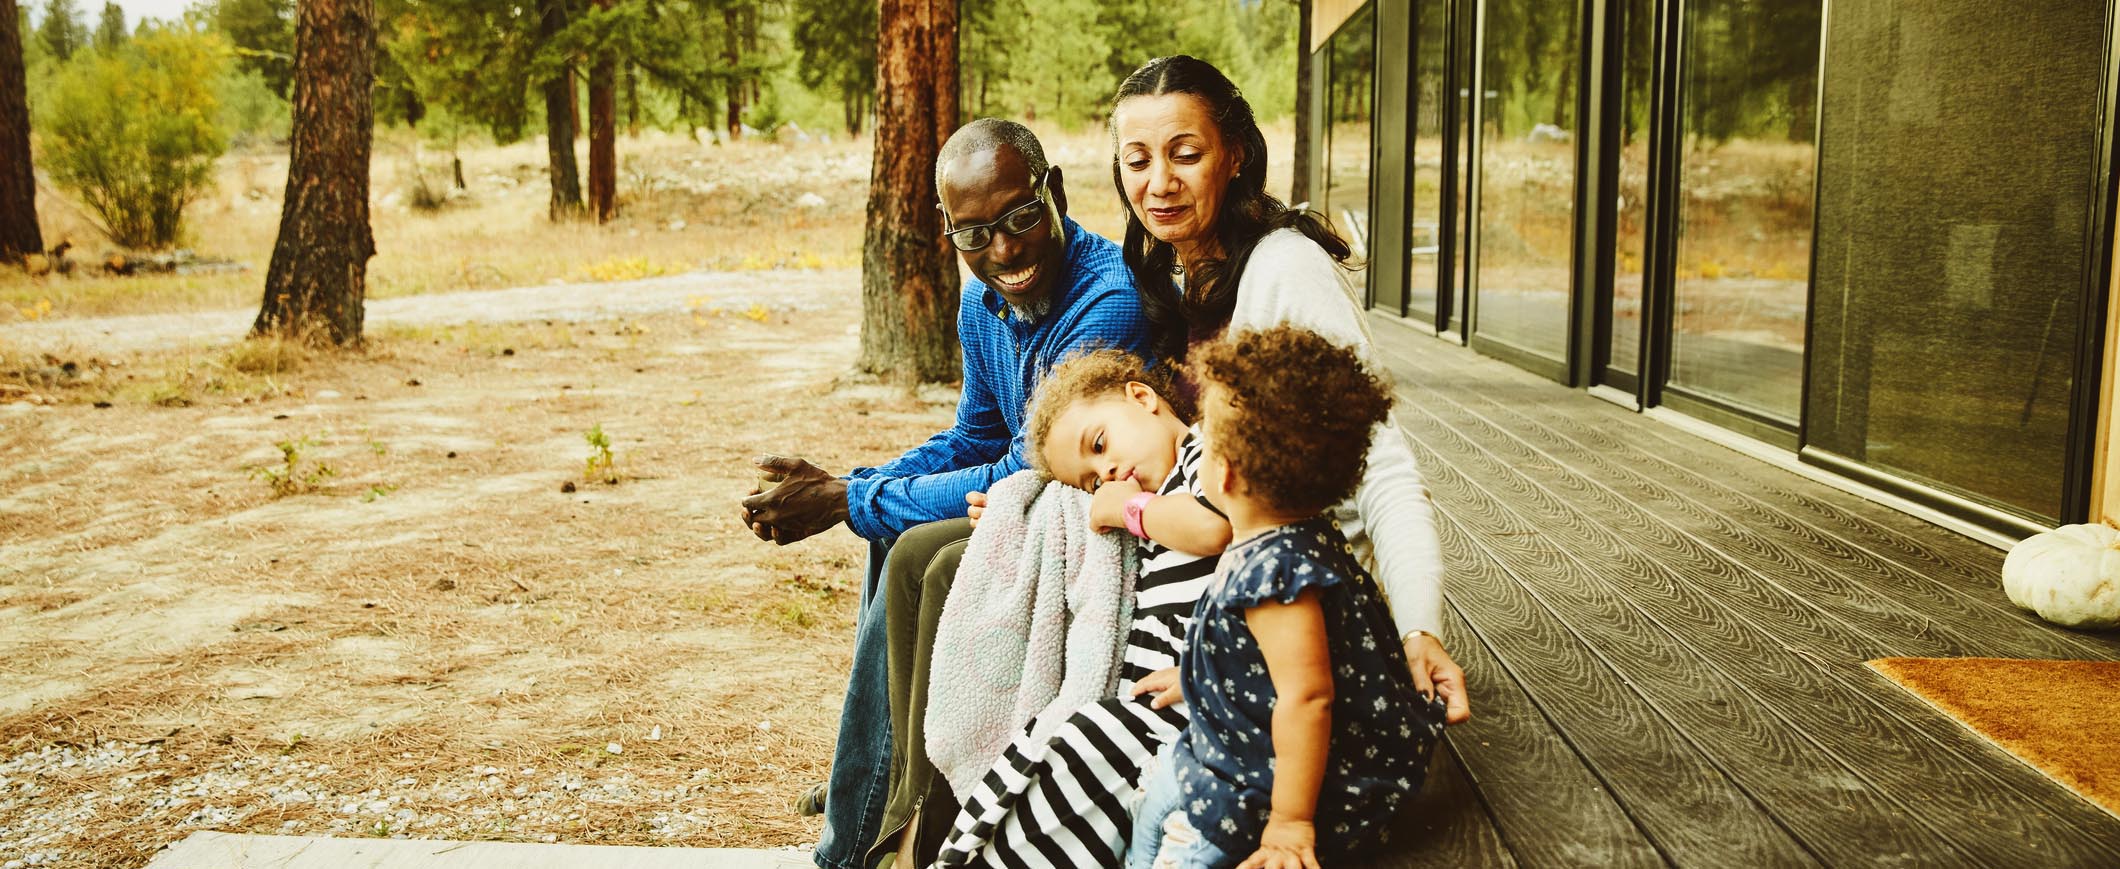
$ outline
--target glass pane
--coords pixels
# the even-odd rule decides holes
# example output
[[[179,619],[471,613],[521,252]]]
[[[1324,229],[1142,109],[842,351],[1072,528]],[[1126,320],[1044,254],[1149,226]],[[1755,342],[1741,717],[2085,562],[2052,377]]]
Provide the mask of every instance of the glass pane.
[[[1349,241],[1358,259],[1366,262],[1370,248],[1369,208],[1371,171],[1371,126],[1374,92],[1375,48],[1375,4],[1368,4],[1344,24],[1327,43],[1329,66],[1326,187],[1324,211],[1338,233]],[[1366,289],[1367,268],[1353,274],[1357,291]]]
[[[1433,319],[1439,278],[1442,201],[1443,117],[1448,40],[1447,23],[1448,0],[1422,0],[1416,5],[1413,86],[1415,120],[1413,133],[1411,222],[1407,255],[1411,290],[1408,313],[1430,323]]]
[[[1794,424],[1801,401],[1805,315],[1811,250],[1820,4],[1814,0],[1694,0],[1685,11],[1682,151],[1678,183],[1678,234],[1670,382]]]
[[[1568,333],[1570,270],[1574,225],[1576,96],[1578,37],[1577,3],[1546,0],[1490,0],[1485,6],[1482,89],[1480,237],[1475,331],[1558,360],[1565,355]]]
[[[1472,127],[1471,83],[1473,72],[1474,25],[1477,9],[1477,0],[1456,0],[1456,8],[1452,20],[1452,50],[1455,68],[1453,84],[1457,101],[1454,152],[1453,253],[1451,283],[1452,305],[1442,328],[1464,333],[1469,309],[1471,222],[1469,203]]]
[[[1618,168],[1614,202],[1615,238],[1609,369],[1638,374],[1644,263],[1647,255],[1646,241],[1651,83],[1654,62],[1655,0],[1621,0],[1622,42],[1620,47]]]
[[[2095,177],[2105,4],[2065,0],[2031,0],[2002,4],[1929,0],[1833,3],[1827,56],[1818,263],[1807,436],[1814,445],[1893,472],[1936,483],[2050,522],[2059,520],[2070,417],[2069,403]]]

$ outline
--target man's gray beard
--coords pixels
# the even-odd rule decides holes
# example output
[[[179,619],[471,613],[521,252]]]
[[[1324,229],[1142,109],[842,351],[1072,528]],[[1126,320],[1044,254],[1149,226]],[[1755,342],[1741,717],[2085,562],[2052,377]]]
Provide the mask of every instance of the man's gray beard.
[[[1029,305],[1019,305],[1012,302],[1008,303],[1014,314],[1026,324],[1035,324],[1050,312],[1050,299],[1041,299]]]

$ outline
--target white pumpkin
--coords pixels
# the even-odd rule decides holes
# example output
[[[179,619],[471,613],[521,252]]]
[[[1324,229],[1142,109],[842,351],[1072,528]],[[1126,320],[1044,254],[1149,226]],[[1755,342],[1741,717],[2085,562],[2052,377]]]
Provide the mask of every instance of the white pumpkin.
[[[2012,602],[2055,624],[2074,628],[2103,629],[2120,626],[2120,531],[2103,524],[2067,525],[2024,539],[2009,551],[2002,569],[2002,584]]]

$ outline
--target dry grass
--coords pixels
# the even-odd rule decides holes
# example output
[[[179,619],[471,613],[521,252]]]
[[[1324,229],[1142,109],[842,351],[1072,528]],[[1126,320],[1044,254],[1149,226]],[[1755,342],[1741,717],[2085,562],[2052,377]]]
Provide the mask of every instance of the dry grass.
[[[55,850],[67,865],[136,866],[192,830],[759,847],[814,841],[817,825],[786,810],[793,793],[825,774],[847,659],[862,545],[844,531],[782,550],[757,542],[732,519],[753,453],[789,450],[837,470],[884,458],[947,423],[952,396],[840,384],[854,350],[852,288],[845,306],[825,315],[790,318],[660,316],[621,323],[407,328],[374,336],[367,353],[338,355],[273,343],[95,361],[105,376],[39,386],[60,404],[0,413],[0,452],[10,456],[0,506],[0,758],[0,861]],[[304,458],[335,469],[313,492],[280,496],[251,472],[281,460],[274,443],[305,438]],[[578,483],[594,425],[611,434],[620,483]],[[157,390],[188,377],[188,404],[157,401]]]
[[[445,155],[416,151],[399,131],[378,140],[372,173],[373,223],[378,252],[369,269],[371,299],[451,290],[504,288],[556,281],[612,281],[687,271],[849,266],[858,263],[869,145],[866,139],[823,144],[783,145],[761,142],[707,147],[671,134],[648,134],[622,142],[620,217],[611,224],[548,221],[543,147],[535,142],[464,149],[468,188],[431,212],[411,205],[414,159],[429,167],[429,184],[447,178]],[[110,248],[78,205],[60,191],[40,187],[40,212],[48,245],[72,239],[75,275],[31,278],[16,270],[0,271],[0,323],[29,316],[69,317],[255,306],[276,237],[286,169],[285,154],[253,153],[223,158],[217,190],[187,212],[187,245],[203,258],[241,263],[246,271],[109,277],[94,272]],[[50,302],[49,312],[37,313],[40,300]]]
[[[611,224],[548,221],[544,146],[539,142],[462,148],[468,189],[430,212],[413,207],[414,165],[423,166],[429,186],[447,183],[447,155],[416,147],[404,131],[385,131],[377,141],[372,173],[373,221],[378,250],[369,272],[370,298],[572,281],[613,281],[695,270],[844,267],[858,265],[871,141],[865,138],[824,143],[703,145],[675,134],[651,133],[621,140],[620,217]],[[246,271],[109,277],[91,273],[109,248],[80,207],[59,191],[40,188],[40,212],[48,245],[72,239],[75,275],[32,278],[16,270],[0,270],[0,323],[22,319],[255,307],[277,232],[286,168],[285,155],[259,152],[223,157],[217,190],[189,211],[186,245],[203,258],[241,263]],[[1049,157],[1064,169],[1072,216],[1095,231],[1114,237],[1123,230],[1123,211],[1111,183],[1108,138],[1100,129],[1046,135]],[[1269,189],[1287,189],[1291,128],[1284,124],[1268,131],[1275,155]]]

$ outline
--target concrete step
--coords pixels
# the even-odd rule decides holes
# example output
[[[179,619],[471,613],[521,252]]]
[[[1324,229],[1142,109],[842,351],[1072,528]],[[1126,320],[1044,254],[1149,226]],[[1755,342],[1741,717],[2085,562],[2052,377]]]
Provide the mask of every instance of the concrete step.
[[[790,850],[634,847],[465,841],[364,839],[239,834],[201,831],[193,834],[157,855],[147,869],[443,869],[719,869],[805,869],[813,865],[809,853]]]

